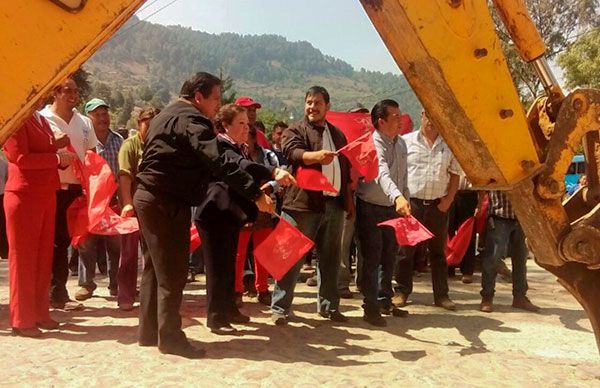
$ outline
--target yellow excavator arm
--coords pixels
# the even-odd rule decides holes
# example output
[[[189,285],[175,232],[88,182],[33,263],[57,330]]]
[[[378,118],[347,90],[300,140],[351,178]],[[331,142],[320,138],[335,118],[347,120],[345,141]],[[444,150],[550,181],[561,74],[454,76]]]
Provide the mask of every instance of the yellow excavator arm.
[[[524,60],[530,62],[540,77],[546,93],[528,112],[524,111],[510,74],[486,0],[361,0],[362,5],[400,68],[474,185],[483,190],[492,189],[506,190],[530,243],[538,264],[553,273],[584,307],[591,321],[597,340],[600,336],[600,190],[598,175],[600,160],[600,90],[576,90],[565,97],[544,59],[545,46],[526,9],[523,0],[494,0],[494,5]],[[4,142],[35,109],[56,84],[75,70],[143,4],[144,0],[38,0],[5,2],[0,13],[0,36],[4,37],[0,51],[0,81],[3,86],[0,95],[0,143]],[[580,190],[565,203],[560,202],[564,190],[563,179],[572,156],[582,140],[586,152],[588,187]]]

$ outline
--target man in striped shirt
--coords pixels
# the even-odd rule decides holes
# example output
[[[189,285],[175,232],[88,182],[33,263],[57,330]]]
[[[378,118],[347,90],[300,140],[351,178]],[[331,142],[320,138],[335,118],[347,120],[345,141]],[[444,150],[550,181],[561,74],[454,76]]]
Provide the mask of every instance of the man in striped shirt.
[[[410,194],[410,204],[413,216],[419,220],[425,227],[431,231],[434,237],[422,243],[429,247],[434,298],[434,304],[445,309],[454,310],[456,306],[448,296],[448,274],[444,249],[446,244],[448,225],[448,211],[458,190],[459,176],[461,169],[456,159],[425,112],[422,111],[422,124],[419,130],[403,136],[407,146],[408,186]],[[404,257],[400,257],[396,269],[397,292],[392,302],[399,307],[404,305],[413,288],[413,281],[412,277],[416,247],[404,247]]]
[[[533,304],[526,296],[528,288],[526,273],[527,250],[524,233],[517,219],[510,202],[503,191],[489,191],[489,203],[486,242],[486,250],[482,262],[482,288],[481,293],[482,299],[480,310],[484,312],[493,312],[493,299],[495,291],[495,282],[497,273],[496,264],[498,259],[510,256],[512,264],[513,307],[534,312],[539,311],[539,307]],[[480,210],[482,200],[477,206]]]

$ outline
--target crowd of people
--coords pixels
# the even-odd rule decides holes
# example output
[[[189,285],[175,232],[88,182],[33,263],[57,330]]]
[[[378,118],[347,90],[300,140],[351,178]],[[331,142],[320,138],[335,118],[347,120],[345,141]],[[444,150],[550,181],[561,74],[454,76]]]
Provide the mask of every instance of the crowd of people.
[[[96,267],[100,256],[106,255],[110,294],[117,298],[118,308],[127,311],[136,308],[138,251],[141,246],[144,267],[139,288],[139,346],[157,346],[160,352],[192,358],[202,357],[205,351],[190,344],[182,330],[179,310],[189,273],[206,272],[207,327],[216,334],[233,333],[236,325],[251,321],[240,310],[243,292],[255,292],[260,303],[270,306],[273,324],[284,327],[293,316],[294,291],[306,259],[299,260],[269,291],[269,273],[251,253],[271,234],[281,217],[315,243],[316,271],[316,311],[323,319],[348,323],[339,299],[350,297],[352,245],[357,245],[356,284],[363,296],[364,320],[373,326],[387,326],[385,316],[404,317],[413,286],[413,271],[428,257],[435,306],[454,311],[457,305],[450,299],[448,279],[456,270],[447,266],[445,251],[449,231],[454,234],[463,221],[482,211],[485,196],[489,197],[485,250],[482,261],[481,311],[492,312],[498,259],[512,258],[513,307],[533,311],[539,310],[527,297],[526,263],[528,254],[523,231],[503,191],[479,192],[472,188],[453,154],[423,110],[420,128],[401,137],[401,107],[395,100],[379,100],[370,111],[379,175],[373,180],[356,179],[349,159],[338,151],[348,144],[345,133],[326,119],[331,105],[329,92],[321,86],[309,87],[304,96],[304,117],[296,123],[275,123],[270,144],[255,118],[261,104],[249,97],[239,97],[234,104],[221,105],[221,79],[202,71],[185,80],[177,99],[161,111],[150,106],[139,109],[137,129],[126,139],[110,128],[110,104],[96,97],[86,102],[83,115],[75,108],[80,104],[77,84],[69,77],[53,89],[53,102],[31,116],[3,146],[9,169],[4,195],[10,280],[10,325],[17,336],[36,337],[61,326],[49,316],[49,309],[83,310],[83,302],[94,295]],[[123,217],[137,217],[140,232],[117,235],[89,234],[78,246],[78,290],[72,299],[67,290],[71,237],[66,213],[73,202],[83,194],[82,178],[74,167],[91,150],[105,159],[119,188],[110,205]],[[378,226],[381,222],[412,215],[430,231],[434,237],[416,246],[399,246],[392,228]],[[331,184],[333,191],[301,189],[295,179],[299,167],[321,173]],[[472,283],[476,248],[474,236],[460,267],[463,283]],[[190,256],[190,224],[196,225],[201,241],[200,248]]]

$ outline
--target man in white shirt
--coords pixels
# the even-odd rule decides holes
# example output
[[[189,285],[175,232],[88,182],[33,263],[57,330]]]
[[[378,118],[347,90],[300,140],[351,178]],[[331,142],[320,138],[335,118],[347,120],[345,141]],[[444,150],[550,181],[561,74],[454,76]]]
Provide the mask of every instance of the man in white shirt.
[[[458,189],[459,177],[461,169],[456,159],[427,116],[425,111],[422,111],[422,124],[420,130],[407,134],[403,136],[407,146],[408,185],[412,215],[433,233],[434,237],[422,243],[429,247],[434,301],[435,305],[451,311],[457,308],[448,296],[448,274],[444,249],[446,244],[448,225],[448,212]],[[398,285],[393,302],[399,307],[405,305],[408,297],[412,291],[413,284],[412,279],[415,253],[418,246],[413,247],[403,247],[405,257],[401,257],[397,264],[396,279]]]
[[[70,299],[66,287],[68,276],[68,255],[67,251],[71,240],[68,231],[66,213],[68,208],[75,199],[82,194],[81,182],[75,176],[72,167],[58,171],[62,189],[57,192],[57,199],[54,250],[53,266],[50,295],[51,307],[68,310],[81,309],[82,305]],[[53,92],[54,102],[46,107],[40,112],[48,121],[56,137],[60,138],[67,136],[79,159],[83,161],[86,150],[95,149],[97,141],[90,119],[80,114],[75,108],[79,101],[79,89],[73,78],[68,78],[56,87]]]

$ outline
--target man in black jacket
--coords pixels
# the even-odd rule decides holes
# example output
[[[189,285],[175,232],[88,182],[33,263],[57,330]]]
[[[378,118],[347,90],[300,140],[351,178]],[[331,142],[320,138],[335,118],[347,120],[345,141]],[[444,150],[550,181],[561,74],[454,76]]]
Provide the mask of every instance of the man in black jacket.
[[[168,106],[153,119],[147,135],[143,158],[137,177],[138,186],[134,198],[134,207],[138,217],[145,247],[145,265],[140,288],[140,320],[139,345],[144,346],[157,346],[162,353],[174,354],[189,358],[198,358],[204,356],[204,350],[191,346],[181,328],[181,317],[179,311],[188,268],[190,213],[190,207],[199,204],[204,197],[209,183],[216,175],[241,195],[254,201],[261,211],[272,211],[272,200],[261,192],[258,185],[249,174],[241,170],[236,160],[220,156],[211,120],[217,112],[221,104],[221,80],[211,74],[199,72],[183,83],[179,99]]]
[[[350,219],[354,213],[354,205],[350,183],[350,165],[348,160],[336,152],[347,143],[342,131],[326,121],[326,114],[330,107],[328,91],[324,88],[319,86],[312,86],[305,95],[305,116],[303,120],[284,130],[282,143],[285,156],[296,173],[299,167],[318,170],[329,180],[337,192],[305,190],[292,186],[286,190],[283,206],[283,217],[289,221],[308,237],[315,242],[319,258],[317,270],[318,278],[318,291],[317,310],[320,315],[333,321],[344,322],[348,319],[339,312],[339,297],[337,285],[338,270],[340,265],[341,232],[343,226],[344,210]],[[304,260],[300,260],[275,286],[272,299],[272,320],[277,325],[285,325],[293,299],[295,285],[299,272]]]

